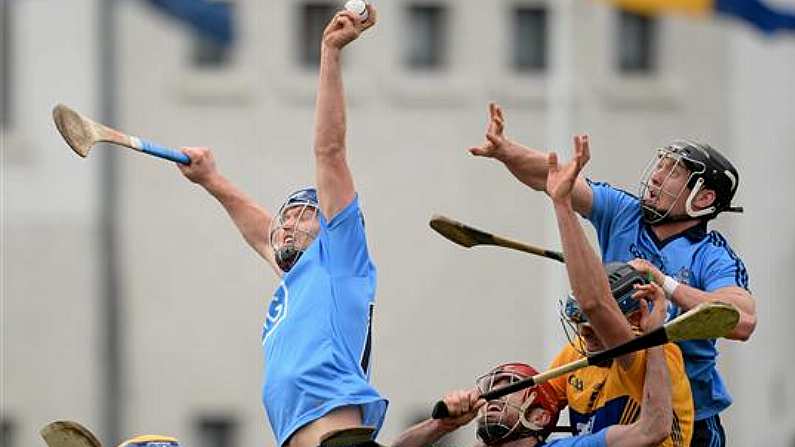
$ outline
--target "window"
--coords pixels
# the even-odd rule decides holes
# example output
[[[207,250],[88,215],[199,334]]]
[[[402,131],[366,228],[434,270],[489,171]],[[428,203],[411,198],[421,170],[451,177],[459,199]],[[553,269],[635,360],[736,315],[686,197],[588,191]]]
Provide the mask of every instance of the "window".
[[[197,68],[202,69],[213,69],[220,68],[227,65],[230,61],[230,48],[220,44],[213,39],[199,35],[195,35],[193,40],[192,59],[192,65]]]
[[[191,63],[193,67],[203,70],[219,69],[228,66],[231,62],[234,43],[235,23],[235,5],[234,0],[213,0],[203,7],[203,11],[195,11],[196,18],[194,24],[191,57]]]
[[[443,6],[423,4],[408,6],[408,26],[404,37],[406,44],[404,61],[409,68],[419,70],[440,69],[446,64],[446,39],[447,31],[446,10]]]
[[[513,21],[513,66],[515,70],[523,72],[544,70],[547,65],[547,10],[542,7],[519,7],[514,10]]]
[[[616,37],[617,58],[618,68],[621,73],[632,74],[648,74],[654,72],[656,68],[657,44],[657,24],[654,18],[624,11],[620,11],[618,19],[618,27]]]
[[[13,32],[12,28],[11,11],[10,12],[12,2],[4,0],[0,2],[0,130],[5,131],[10,129],[13,125],[13,103],[11,83],[12,83],[11,56],[12,58],[11,40]]]
[[[8,419],[4,417],[0,422],[0,445],[7,447],[12,447],[15,445],[14,440],[14,426],[13,422]]]
[[[299,53],[300,57],[299,64],[308,69],[313,69],[318,67],[320,58],[321,48],[321,42],[324,29],[334,15],[337,9],[335,4],[330,2],[325,2],[321,3],[306,3],[301,6],[299,24],[296,28],[300,33],[297,40],[301,46]]]
[[[200,439],[200,447],[233,447],[237,446],[236,433],[237,424],[232,417],[220,415],[206,416],[198,417],[196,426],[198,433],[198,439]]]

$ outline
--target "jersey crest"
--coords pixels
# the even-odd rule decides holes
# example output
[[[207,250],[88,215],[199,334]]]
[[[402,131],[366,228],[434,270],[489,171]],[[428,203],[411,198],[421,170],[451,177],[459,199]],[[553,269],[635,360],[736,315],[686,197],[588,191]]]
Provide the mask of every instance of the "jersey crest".
[[[576,391],[581,392],[584,390],[584,381],[575,375],[573,374],[569,376],[568,381],[569,385],[573,387]]]
[[[262,344],[264,345],[268,336],[270,336],[285,317],[287,313],[289,293],[284,281],[282,281],[274,294],[270,303],[263,327],[262,336]]]
[[[628,250],[629,252],[632,257],[640,259],[649,260],[646,258],[648,258],[645,254],[638,246],[636,242],[633,242],[629,245]]]
[[[586,422],[580,422],[576,423],[576,428],[578,435],[588,435],[593,433],[594,422],[596,415],[592,415]]]
[[[693,275],[692,271],[687,267],[683,267],[675,274],[674,279],[679,283],[687,285],[691,285],[691,279]]]

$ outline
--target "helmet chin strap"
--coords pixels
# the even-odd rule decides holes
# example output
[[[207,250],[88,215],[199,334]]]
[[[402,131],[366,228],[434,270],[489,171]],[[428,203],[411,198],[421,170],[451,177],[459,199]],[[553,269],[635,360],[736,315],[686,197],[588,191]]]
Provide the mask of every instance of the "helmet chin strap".
[[[692,205],[693,201],[698,193],[702,189],[704,182],[703,177],[699,177],[697,180],[688,197],[685,204],[686,210],[687,215],[692,218],[697,218],[705,216],[714,213],[716,209],[714,205],[704,209],[700,210],[695,210]]]
[[[543,429],[543,427],[538,425],[527,419],[530,407],[534,403],[536,396],[535,390],[526,400],[524,404],[521,406],[520,413],[520,421],[524,427],[534,432],[537,432]]]

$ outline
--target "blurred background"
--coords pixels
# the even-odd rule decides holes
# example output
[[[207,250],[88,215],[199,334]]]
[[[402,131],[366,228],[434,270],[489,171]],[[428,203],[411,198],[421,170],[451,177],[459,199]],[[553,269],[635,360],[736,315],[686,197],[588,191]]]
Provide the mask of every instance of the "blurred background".
[[[720,369],[736,401],[722,416],[731,446],[795,446],[795,355],[790,332],[795,303],[789,283],[795,270],[795,131],[795,63],[794,0],[694,2],[712,10],[687,9],[685,1],[624,1],[625,10],[608,0],[377,0],[380,24],[344,51],[350,160],[365,211],[371,253],[380,271],[374,331],[374,383],[392,402],[380,440],[388,444],[407,426],[428,416],[432,403],[449,389],[467,387],[496,363],[521,359],[543,369],[564,341],[555,309],[569,286],[561,264],[495,248],[462,249],[433,234],[426,224],[432,213],[443,213],[495,233],[558,249],[557,231],[547,199],[517,183],[499,163],[470,157],[466,149],[483,141],[489,99],[504,105],[509,136],[532,147],[569,153],[574,132],[591,133],[593,157],[587,175],[633,191],[653,150],[680,136],[701,139],[724,151],[740,170],[741,184],[736,203],[745,207],[745,215],[724,215],[711,225],[727,235],[749,270],[760,322],[750,342],[720,341]],[[1,291],[2,377],[2,447],[43,445],[37,429],[53,419],[76,419],[94,430],[108,446],[141,432],[169,434],[194,447],[272,446],[274,442],[261,405],[261,326],[276,280],[270,270],[245,244],[218,204],[166,162],[112,147],[98,147],[83,161],[68,149],[52,123],[51,108],[60,101],[101,122],[170,146],[202,145],[213,148],[220,171],[272,211],[289,191],[313,182],[312,128],[320,34],[340,2],[319,0],[0,0],[0,114],[2,177]],[[445,442],[463,446],[473,441],[471,430]]]

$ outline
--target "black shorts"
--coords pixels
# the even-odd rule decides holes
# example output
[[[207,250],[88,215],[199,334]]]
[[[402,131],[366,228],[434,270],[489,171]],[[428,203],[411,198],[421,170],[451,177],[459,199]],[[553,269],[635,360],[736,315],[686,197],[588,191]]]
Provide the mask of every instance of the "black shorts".
[[[715,415],[705,419],[695,421],[694,426],[693,435],[690,446],[693,447],[726,447],[726,442],[725,433],[720,421],[719,415]]]

